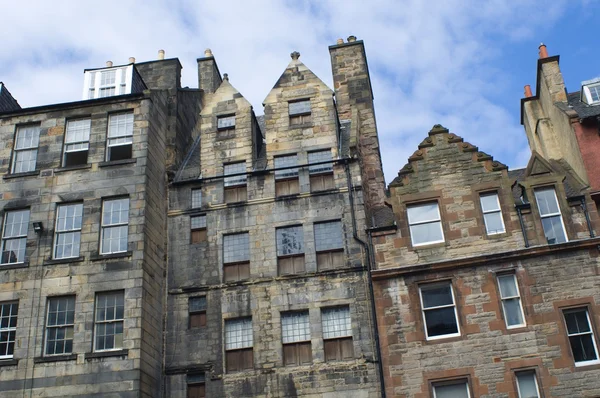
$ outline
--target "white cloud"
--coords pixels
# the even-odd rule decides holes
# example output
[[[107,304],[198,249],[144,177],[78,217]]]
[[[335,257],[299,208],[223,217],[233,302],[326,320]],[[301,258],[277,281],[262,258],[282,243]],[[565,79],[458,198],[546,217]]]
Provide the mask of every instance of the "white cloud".
[[[496,69],[493,62],[503,55],[510,43],[530,37],[542,26],[552,24],[561,14],[566,1],[481,1],[469,0],[423,1],[419,0],[331,1],[203,1],[191,0],[169,1],[103,1],[92,5],[79,1],[29,1],[27,5],[4,1],[0,31],[3,41],[0,56],[0,78],[24,107],[79,100],[84,68],[102,67],[109,58],[116,64],[126,63],[130,55],[141,61],[155,59],[158,49],[165,49],[168,57],[178,57],[183,65],[183,86],[197,87],[196,60],[208,46],[213,50],[221,71],[229,74],[232,84],[250,100],[258,114],[263,113],[261,104],[289,61],[289,52],[301,51],[301,60],[331,86],[331,69],[327,46],[335,43],[336,38],[354,34],[365,41],[373,84],[386,179],[390,182],[434,123],[440,123],[510,166],[523,166],[525,135],[516,114],[520,93],[504,93],[503,81],[510,78],[510,71]],[[514,106],[509,110],[494,103],[501,94],[514,96]]]

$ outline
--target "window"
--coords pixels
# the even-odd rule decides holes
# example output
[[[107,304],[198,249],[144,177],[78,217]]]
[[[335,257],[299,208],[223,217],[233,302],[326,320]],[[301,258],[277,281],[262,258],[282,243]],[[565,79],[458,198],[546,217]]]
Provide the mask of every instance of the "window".
[[[219,116],[217,119],[217,129],[219,130],[234,129],[235,127],[235,115],[230,115],[226,116]]]
[[[567,240],[566,234],[559,206],[554,188],[543,188],[534,191],[539,210],[544,231],[548,244],[554,244],[568,241]]]
[[[187,374],[187,398],[206,398],[205,391],[205,374]]]
[[[236,234],[226,235],[223,236],[223,256],[224,282],[244,280],[250,278],[250,261],[249,238],[248,232]]]
[[[354,355],[350,311],[349,307],[343,307],[327,308],[322,310],[322,323],[325,357],[325,361],[352,359]]]
[[[596,85],[592,86],[588,86],[589,91],[591,100],[590,103],[593,103],[600,102],[600,85]]]
[[[132,111],[127,113],[114,114],[109,116],[108,129],[107,152],[106,161],[112,161],[130,159],[132,158],[133,128],[134,124],[134,116]]]
[[[225,320],[225,339],[226,361],[226,371],[231,372],[240,371],[253,368],[253,343],[252,318],[241,318],[237,319]]]
[[[83,204],[79,203],[78,204],[58,205],[57,212],[54,255],[55,259],[78,257],[80,252],[80,247],[82,220]]]
[[[91,119],[67,120],[65,139],[63,161],[63,166],[66,167],[70,166],[83,165],[87,164],[88,160],[89,145],[91,125]]]
[[[419,287],[424,320],[425,324],[426,338],[429,340],[451,337],[460,335],[458,323],[458,317],[453,294],[451,283],[447,282],[421,286]]]
[[[94,351],[118,350],[123,347],[124,302],[124,292],[118,292],[98,293],[96,297],[95,322],[95,330]]]
[[[191,207],[192,209],[196,209],[201,208],[202,202],[202,190],[200,189],[192,189],[191,192]]]
[[[444,237],[438,203],[436,202],[414,205],[408,205],[407,208],[408,219],[412,243],[413,246],[417,246],[444,242]]]
[[[588,81],[582,82],[582,88],[583,94],[581,98],[584,102],[590,105],[600,103],[600,84],[598,84],[598,78]]]
[[[333,163],[321,163],[333,160],[332,159],[332,155],[330,150],[325,150],[323,151],[309,152],[308,155],[310,182],[311,191],[314,192],[332,189],[335,188],[333,173]]]
[[[194,244],[204,242],[207,240],[206,215],[202,215],[198,216],[194,216],[190,217],[191,230],[190,239],[190,243]]]
[[[276,189],[276,196],[281,196],[295,194],[299,193],[299,189],[298,168],[290,168],[292,169],[275,170]],[[274,163],[275,169],[294,166],[298,165],[297,153],[292,155],[280,156],[274,158]]]
[[[39,141],[40,128],[37,124],[33,126],[24,126],[18,127],[14,146],[14,150],[12,168],[12,173],[22,173],[35,171]]]
[[[308,311],[301,311],[299,312],[282,313],[281,317],[283,352],[283,359],[284,365],[298,365],[312,363],[312,356],[309,315]]]
[[[480,201],[487,233],[489,235],[504,233],[505,231],[500,205],[497,193],[488,193],[480,195]]]
[[[598,356],[598,351],[591,324],[589,313],[587,308],[577,308],[564,311],[564,315],[569,341],[576,366],[583,366],[600,363]]]
[[[224,175],[242,174],[230,177],[225,177],[224,182],[224,195],[226,203],[242,202],[247,200],[247,195],[246,182],[247,184],[246,167],[245,162],[239,162],[224,165]]]
[[[45,355],[52,355],[71,354],[73,346],[74,326],[75,302],[75,296],[67,296],[65,297],[56,297],[48,298],[48,308],[46,326]]]
[[[291,102],[288,103],[289,108],[290,126],[301,125],[311,123],[311,107],[310,100],[306,99],[308,100],[303,100]]]
[[[518,394],[519,398],[540,398],[539,388],[535,372],[536,371],[530,370],[526,371],[521,371],[515,373],[517,384]]]
[[[100,254],[105,254],[118,253],[127,251],[129,207],[129,198],[123,198],[117,199],[105,200],[103,204],[102,217],[101,246]]]
[[[341,221],[332,221],[313,224],[314,225],[315,244],[317,257],[317,265],[319,270],[334,269],[344,266],[343,243],[342,225]]]
[[[29,210],[16,210],[14,211],[7,211],[5,214],[2,235],[2,252],[0,264],[5,264],[24,263],[26,245],[29,220],[30,215]]]
[[[518,287],[516,277],[513,273],[509,275],[502,275],[497,277],[504,316],[507,328],[512,328],[525,326],[523,311]]]
[[[296,274],[305,272],[303,229],[302,226],[293,226],[289,227],[279,228],[276,231],[276,238],[278,262],[278,271],[279,275],[292,274]]]
[[[206,314],[207,300],[205,296],[198,297],[190,297],[188,302],[189,320],[189,329],[197,328],[206,326]]]
[[[0,303],[0,359],[9,359],[13,357],[16,336],[16,332],[18,309],[18,302],[12,302],[10,303]]]
[[[84,88],[83,99],[90,99],[103,98],[118,95],[128,94],[131,93],[131,86],[133,70],[133,65],[122,67],[103,70],[86,71],[84,77]]]
[[[436,384],[433,387],[434,398],[470,398],[470,394],[468,385],[468,381],[453,381],[451,382],[447,382]]]

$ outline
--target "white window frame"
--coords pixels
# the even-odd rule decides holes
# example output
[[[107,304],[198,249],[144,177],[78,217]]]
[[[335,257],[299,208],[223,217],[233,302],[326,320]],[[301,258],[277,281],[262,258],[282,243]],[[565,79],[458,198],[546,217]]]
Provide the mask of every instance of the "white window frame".
[[[229,115],[225,115],[217,116],[217,130],[220,130],[235,129],[236,125],[236,115],[234,114],[227,114]]]
[[[442,388],[446,386],[457,385],[464,385],[466,386],[467,396],[469,398],[471,397],[469,382],[468,380],[464,380],[460,379],[462,380],[458,380],[455,382],[449,381],[449,382],[437,385],[434,384],[432,387],[433,391],[433,394],[434,398],[437,398],[437,393],[436,388]]]
[[[600,83],[590,83],[592,84],[583,85],[583,92],[585,96],[586,101],[588,105],[595,105],[600,104]],[[594,91],[596,95],[599,99],[598,100],[594,100],[592,93],[592,89]]]
[[[17,127],[14,144],[12,164],[11,167],[11,173],[17,174],[31,172],[35,171],[37,166],[37,157],[39,145],[40,131],[40,125],[25,125]],[[17,170],[17,164],[19,164],[20,157],[29,152],[34,159],[26,161],[29,163],[33,162],[33,168],[29,168],[25,170],[21,169]],[[29,145],[23,144],[19,146],[20,141],[24,141],[23,139],[19,139],[20,134],[25,134],[30,131],[33,134]]]
[[[91,122],[91,118],[80,119],[68,120],[66,124],[63,157],[62,163],[64,167],[66,163],[67,153],[81,152],[85,151],[89,153],[90,144]],[[83,122],[87,122],[86,131],[83,132],[84,139],[73,139],[73,137],[70,137],[70,132],[74,134],[76,133],[70,130],[70,126],[73,126],[77,123],[81,123]]]
[[[118,351],[123,349],[124,335],[125,337],[124,328],[125,298],[124,291],[111,291],[109,292],[97,292],[95,300],[94,323],[94,329],[93,346],[94,352]],[[119,333],[112,334],[114,341],[114,346],[116,347],[99,349],[97,345],[98,330],[100,325],[108,325],[111,324],[116,325],[121,324],[121,342],[120,347],[117,347],[116,337]],[[113,310],[114,319],[106,319],[108,314],[105,313],[105,318],[101,320],[97,319],[99,313],[98,309],[99,297],[111,296],[114,295],[121,295],[123,302],[123,316],[120,318],[117,317],[117,301],[114,307],[105,307],[108,308],[112,308]],[[103,336],[109,336],[106,332]]]
[[[107,140],[106,161],[110,161],[111,158],[110,153],[111,149],[115,147],[128,145],[132,146],[132,154],[131,158],[133,158],[133,139],[135,118],[132,110],[127,112],[121,112],[109,115],[108,122]],[[120,133],[118,127],[121,125],[125,125],[125,133]],[[121,123],[118,119],[126,116],[125,123]]]
[[[102,255],[127,252],[128,240],[128,229],[130,214],[129,216],[130,206],[130,202],[129,198],[114,198],[112,199],[107,199],[103,200],[102,206],[101,221],[101,231],[100,250],[100,254]],[[112,228],[118,228],[126,226],[126,237],[127,242],[125,250],[106,252],[104,250],[104,236],[106,231]],[[121,201],[122,200],[127,200],[127,221],[107,224],[104,224],[104,213],[106,208],[106,204],[109,202]]]
[[[537,378],[537,374],[535,370],[531,369],[532,370],[524,370],[516,371],[515,374],[515,381],[516,379],[518,397],[521,398],[531,398],[529,397],[524,397],[521,392],[521,388],[519,380],[519,376],[522,375],[529,375],[529,374],[533,375],[534,382],[536,387],[537,397],[535,398],[540,398],[540,391],[539,384]]]
[[[524,327],[526,326],[526,321],[519,288],[518,282],[515,274],[502,274],[497,276],[497,282],[500,295],[505,322],[507,329],[512,329]],[[508,325],[508,319],[506,311],[505,301],[512,299],[518,299],[521,316],[523,323],[514,325]],[[517,296],[511,296],[503,297],[500,281],[501,278],[509,278],[512,277],[513,282],[516,288]]]
[[[26,249],[27,235],[29,227],[30,215],[30,209],[18,209],[16,210],[6,211],[4,215],[2,226],[2,245],[0,253],[0,268],[4,265],[24,263],[25,259]],[[15,241],[13,240],[24,241],[25,243],[25,251],[23,255],[23,258],[20,262],[18,258],[16,262],[1,262],[2,260],[3,254],[6,250],[8,241]],[[8,215],[12,213],[26,213],[26,216],[22,216],[20,224],[26,224],[26,229],[25,234],[7,235],[7,228]],[[26,221],[23,219],[26,218]]]
[[[56,210],[55,231],[53,254],[54,259],[76,258],[80,256],[81,243],[81,233],[83,222],[83,203],[67,203],[58,205]],[[69,234],[73,234],[73,236],[77,237],[78,243],[78,249],[75,255],[68,256],[64,256],[58,257],[57,254],[58,245],[60,236]],[[75,207],[75,213],[74,217],[78,216],[77,215],[77,209],[80,209],[80,215],[81,223],[78,229],[74,224],[74,227],[69,229],[61,229],[60,222],[60,214],[61,208],[67,209],[70,207]]]
[[[84,72],[84,86],[82,96],[83,100],[103,98],[109,97],[111,96],[100,96],[101,88],[107,88],[114,87],[115,92],[112,96],[122,95],[131,93],[133,72],[133,65],[124,66],[93,70]],[[108,72],[115,71],[115,80],[114,84],[106,85],[101,85],[102,79],[102,73]]]
[[[505,224],[503,218],[501,206],[499,201],[499,197],[497,192],[486,192],[480,194],[480,203],[483,215],[484,222],[486,229],[486,235],[492,235],[501,234],[506,232]],[[485,216],[488,214],[493,214],[498,212],[502,226],[502,230],[498,230],[492,231],[489,230]],[[492,195],[496,200],[497,208],[492,210],[485,210],[483,203],[482,198],[487,197],[491,197]]]
[[[572,308],[563,310],[563,320],[567,336],[567,340],[569,340],[569,346],[571,349],[571,353],[573,354],[571,343],[569,337],[574,336],[591,335],[591,339],[596,356],[596,360],[579,361],[575,361],[574,355],[573,357],[574,363],[576,367],[580,367],[600,364],[600,357],[597,344],[593,326],[587,306]],[[565,315],[570,312],[575,312],[577,311],[585,311],[588,324],[590,330],[589,332],[569,334],[568,327]]]
[[[445,242],[445,238],[442,224],[441,215],[439,207],[439,203],[436,201],[429,201],[427,202],[408,204],[406,206],[407,213],[407,217],[411,238],[411,242],[413,247],[423,246],[428,245]],[[412,226],[415,225],[434,224],[432,223],[437,223],[442,237],[440,240],[431,241],[420,243],[414,243],[414,236]],[[411,222],[411,218],[410,211],[416,208],[425,206],[435,204],[437,209],[437,219],[433,219],[420,221],[416,222]]]
[[[559,242],[561,243],[565,243],[569,241],[569,238],[565,226],[561,210],[559,201],[558,201],[555,188],[550,186],[551,187],[542,187],[534,189],[534,195],[536,199],[536,203],[538,208],[538,212],[542,223],[543,228],[543,219],[546,218],[556,217],[558,216],[561,222],[562,229],[565,238],[565,242]],[[542,214],[537,194],[543,191],[552,191],[553,195],[558,211],[557,213]],[[544,237],[546,237],[546,231],[542,228],[544,232]]]
[[[12,354],[4,354],[0,351],[0,360],[7,359],[12,359],[14,355],[14,350],[16,343],[16,334],[17,326],[11,326],[10,323],[11,318],[18,317],[18,301],[11,301],[7,302],[0,302],[0,333],[9,333],[6,341],[7,347],[6,352],[8,352],[8,345],[12,342],[13,344],[13,349]],[[2,327],[2,319],[8,318],[8,327]],[[5,314],[4,311],[5,306],[9,306],[8,314]],[[11,331],[14,335],[12,340],[10,338]],[[13,312],[16,308],[16,314],[13,316]]]
[[[449,280],[448,282],[443,282],[427,284],[419,286],[419,295],[420,299],[422,316],[426,339],[429,340],[435,340],[456,337],[461,335],[461,331],[459,319],[457,310],[457,306],[452,284]],[[449,308],[454,307],[454,312],[457,329],[457,333],[448,334],[436,336],[429,336],[428,333],[427,323],[425,315],[426,311],[444,308]],[[451,296],[454,303],[445,305],[425,308],[423,298],[423,289],[427,290],[428,288],[432,288],[438,286],[443,286],[447,284],[450,288]]]

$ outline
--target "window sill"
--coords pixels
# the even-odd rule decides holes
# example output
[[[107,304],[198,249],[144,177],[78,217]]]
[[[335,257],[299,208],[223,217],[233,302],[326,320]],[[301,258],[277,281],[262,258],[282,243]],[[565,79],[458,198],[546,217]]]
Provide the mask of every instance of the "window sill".
[[[301,194],[299,193],[294,193],[296,194],[280,195],[275,198],[276,201],[281,200],[281,201],[290,200],[296,198]]]
[[[39,363],[49,363],[63,361],[69,361],[76,360],[77,358],[77,354],[70,354],[66,355],[58,355],[43,357],[38,357],[34,358],[34,363],[38,364]]]
[[[44,266],[49,265],[72,263],[74,263],[81,262],[85,260],[85,257],[81,256],[77,257],[67,258],[55,259],[45,260],[43,263]]]
[[[289,129],[298,129],[311,128],[313,127],[313,123],[306,123],[302,124],[291,124],[289,125]]]
[[[430,249],[435,248],[443,247],[447,246],[445,241],[440,241],[442,242],[436,242],[420,244],[415,246],[416,245],[411,245],[412,250]]]
[[[0,367],[7,366],[14,366],[18,365],[19,360],[17,359],[0,359]]]
[[[132,251],[127,251],[127,252],[108,254],[95,254],[90,256],[90,261],[98,261],[110,259],[122,258],[131,257],[132,255]]]
[[[95,352],[85,353],[85,359],[88,360],[100,358],[113,357],[127,357],[128,355],[128,349],[120,349],[118,350],[103,351]]]
[[[3,270],[17,269],[21,268],[25,268],[29,267],[29,263],[28,262],[24,262],[22,263],[4,264],[0,264],[0,271]]]
[[[33,171],[29,172],[26,172],[10,174],[5,174],[3,177],[3,179],[10,179],[23,177],[34,176],[39,176],[40,172],[41,171]]]
[[[137,159],[122,159],[124,160],[109,161],[101,162],[97,165],[100,167],[107,167],[114,166],[131,164],[135,164],[137,161]]]
[[[84,164],[80,165],[66,166],[54,169],[54,173],[60,173],[75,170],[79,170],[88,169],[92,167],[92,165],[90,164]]]

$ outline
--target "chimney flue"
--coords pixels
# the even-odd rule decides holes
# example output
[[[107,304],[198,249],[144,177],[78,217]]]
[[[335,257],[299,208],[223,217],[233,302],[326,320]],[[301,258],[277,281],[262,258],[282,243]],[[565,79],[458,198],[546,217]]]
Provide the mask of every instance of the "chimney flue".
[[[524,88],[524,92],[525,98],[528,98],[533,96],[530,85],[525,85]]]
[[[135,63],[135,57],[129,57],[129,63]]]
[[[548,56],[548,54],[546,46],[544,43],[541,43],[539,47],[539,58],[542,59],[547,58]]]
[[[113,66],[113,62],[111,61],[107,61],[106,64],[107,67],[111,67]]]
[[[356,36],[352,35],[348,37],[347,40],[349,43],[354,42],[357,40]]]
[[[338,38],[336,42],[336,44],[337,44],[339,45],[344,43],[344,40],[342,38]]]
[[[207,48],[204,52],[205,57],[212,57],[213,55],[213,54],[210,48]]]
[[[158,51],[158,59],[160,60],[164,60],[165,58],[165,50],[162,50],[162,49]]]

